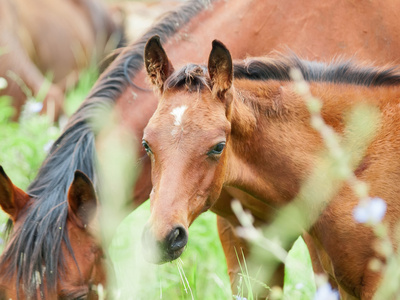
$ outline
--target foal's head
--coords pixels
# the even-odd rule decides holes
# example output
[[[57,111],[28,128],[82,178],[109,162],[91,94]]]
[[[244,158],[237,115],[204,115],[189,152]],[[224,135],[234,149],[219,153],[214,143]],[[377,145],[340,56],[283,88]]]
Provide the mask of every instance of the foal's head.
[[[57,287],[46,289],[47,278],[41,274],[33,274],[36,288],[34,291],[31,287],[23,287],[18,278],[18,266],[10,266],[10,255],[25,255],[13,252],[13,238],[17,235],[29,212],[30,207],[35,204],[35,199],[14,185],[0,166],[0,206],[9,216],[13,224],[13,231],[8,245],[1,258],[2,263],[0,267],[0,299],[53,299],[72,299],[83,298],[96,299],[97,295],[92,289],[92,285],[105,284],[105,271],[102,251],[99,240],[94,231],[94,217],[96,212],[97,202],[94,189],[90,180],[84,173],[77,171],[68,191],[68,214],[66,226],[70,243],[70,249],[63,241],[62,248],[62,264],[59,268]],[[25,256],[26,263],[22,267],[29,267],[30,258]]]
[[[157,36],[148,41],[145,50],[145,66],[151,82],[161,95],[158,107],[144,131],[143,146],[152,160],[152,177],[153,189],[150,196],[151,206],[151,217],[143,233],[145,252],[151,261],[158,263],[174,260],[180,256],[188,240],[188,228],[198,215],[210,208],[219,196],[223,185],[226,168],[226,161],[229,149],[228,144],[231,130],[230,117],[230,104],[233,98],[231,88],[233,77],[232,59],[228,50],[219,41],[214,41],[208,64],[208,70],[204,67],[196,65],[189,65],[175,72]],[[160,250],[154,253],[148,248],[154,248]]]

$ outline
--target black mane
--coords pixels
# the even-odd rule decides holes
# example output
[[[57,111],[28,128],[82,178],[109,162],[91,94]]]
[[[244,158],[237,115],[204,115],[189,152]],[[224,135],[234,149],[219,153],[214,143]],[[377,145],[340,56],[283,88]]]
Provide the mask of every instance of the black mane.
[[[176,10],[168,14],[149,30],[135,43],[127,47],[101,76],[87,98],[76,112],[70,119],[64,132],[54,143],[47,157],[41,167],[35,179],[28,188],[27,193],[35,198],[33,205],[28,209],[26,221],[13,235],[0,261],[0,268],[5,269],[10,280],[17,271],[17,279],[16,284],[17,292],[22,285],[28,298],[36,298],[38,281],[34,280],[38,275],[46,278],[46,286],[40,285],[41,291],[47,290],[52,291],[56,290],[57,280],[65,270],[63,255],[61,248],[61,242],[65,242],[68,250],[73,254],[67,232],[65,228],[68,208],[67,195],[68,189],[74,177],[75,170],[81,170],[91,179],[97,189],[96,166],[95,137],[97,129],[93,127],[92,121],[101,113],[112,108],[118,98],[130,84],[130,80],[126,75],[132,79],[143,67],[143,59],[144,47],[148,39],[157,33],[163,43],[209,4],[210,1],[191,0]]]
[[[335,83],[345,83],[366,86],[371,86],[396,85],[400,84],[400,75],[399,68],[395,67],[383,68],[368,66],[357,65],[352,60],[335,60],[327,64],[322,62],[303,60],[293,54],[287,57],[283,56],[273,59],[266,58],[245,60],[234,65],[234,70],[235,78],[239,79],[266,80],[270,79],[286,81],[291,80],[290,74],[290,70],[294,68],[300,70],[304,79],[307,81],[330,82]]]
[[[289,56],[281,56],[277,58],[254,58],[242,61],[238,61],[234,63],[234,79],[264,80],[275,80],[288,81],[292,80],[290,76],[291,69],[295,68],[300,70],[305,80],[311,82],[311,81],[354,84],[354,85],[373,86],[387,86],[400,84],[400,71],[398,67],[381,68],[369,66],[362,66],[356,64],[350,60],[336,60],[328,64],[320,62],[303,60],[293,54]],[[197,91],[203,88],[211,89],[211,84],[206,66],[193,64],[189,64],[174,72],[167,80],[164,85],[164,89],[185,87],[189,91]]]

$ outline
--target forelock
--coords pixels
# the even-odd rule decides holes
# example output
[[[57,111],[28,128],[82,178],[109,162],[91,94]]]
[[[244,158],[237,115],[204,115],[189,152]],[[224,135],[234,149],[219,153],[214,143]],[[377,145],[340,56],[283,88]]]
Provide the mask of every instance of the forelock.
[[[189,64],[176,71],[168,78],[164,84],[164,91],[169,89],[180,88],[184,88],[190,92],[197,92],[205,88],[211,90],[211,82],[208,73],[207,69],[204,65]]]

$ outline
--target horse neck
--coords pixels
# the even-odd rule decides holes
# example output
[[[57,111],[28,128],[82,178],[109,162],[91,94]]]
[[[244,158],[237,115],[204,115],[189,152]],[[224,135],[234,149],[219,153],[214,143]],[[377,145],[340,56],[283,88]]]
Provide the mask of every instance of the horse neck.
[[[310,114],[303,99],[295,93],[292,82],[235,80],[235,86],[234,99],[231,110],[231,119],[232,131],[227,164],[226,185],[236,187],[269,204],[278,206],[286,203],[295,197],[298,192],[302,182],[310,172],[319,153],[323,146],[321,136],[310,126]],[[311,87],[313,95],[321,99],[324,107],[322,111],[324,120],[338,132],[342,132],[344,127],[343,112],[349,109],[354,102],[348,99],[355,99],[353,95],[362,94],[368,91],[366,87],[341,86],[327,87],[328,83],[313,83]]]

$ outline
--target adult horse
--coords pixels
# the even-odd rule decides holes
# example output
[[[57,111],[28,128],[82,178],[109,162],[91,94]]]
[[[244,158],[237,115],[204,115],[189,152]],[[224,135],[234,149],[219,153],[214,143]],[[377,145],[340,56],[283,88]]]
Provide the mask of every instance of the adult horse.
[[[151,215],[143,233],[143,239],[146,249],[156,246],[159,251],[154,260],[160,262],[170,261],[179,257],[185,248],[188,238],[188,228],[200,213],[210,208],[217,213],[227,208],[215,205],[224,186],[232,186],[254,197],[260,204],[249,208],[254,215],[262,218],[266,205],[279,208],[295,198],[303,181],[310,175],[324,146],[320,135],[311,125],[311,115],[304,100],[297,92],[296,85],[290,80],[289,69],[298,68],[309,82],[312,94],[323,102],[322,117],[337,132],[345,138],[344,126],[351,109],[358,105],[370,105],[379,110],[381,120],[376,133],[357,166],[357,177],[369,184],[371,195],[385,199],[388,209],[384,222],[388,227],[392,242],[397,245],[395,233],[400,215],[398,201],[400,190],[396,184],[400,179],[398,159],[400,152],[399,122],[400,72],[394,69],[362,68],[348,62],[326,65],[293,59],[263,60],[249,60],[233,64],[230,53],[222,43],[214,40],[207,66],[189,64],[175,71],[160,43],[159,36],[149,39],[145,52],[145,66],[151,82],[161,96],[157,109],[144,130],[143,145],[152,162]],[[359,299],[372,299],[381,281],[382,270],[369,268],[371,260],[386,261],[374,245],[378,239],[370,229],[353,218],[353,211],[360,201],[348,184],[344,184],[337,192],[309,230],[324,268],[339,286],[342,297],[355,297]],[[349,151],[354,151],[359,147],[361,140],[353,135]],[[305,207],[303,213],[315,209],[311,206]]]
[[[80,168],[97,185],[95,165],[95,136],[97,132],[91,126],[91,120],[105,107],[111,108],[120,116],[121,122],[120,126],[129,129],[137,143],[140,157],[142,157],[140,173],[133,190],[132,195],[134,207],[147,200],[152,187],[150,177],[150,161],[140,144],[145,126],[157,107],[157,98],[151,93],[138,87],[146,87],[143,65],[143,53],[145,44],[149,38],[155,34],[159,35],[174,62],[183,63],[190,57],[199,63],[207,60],[208,52],[202,45],[208,44],[215,38],[224,39],[235,57],[244,57],[248,54],[255,55],[263,55],[274,49],[282,50],[286,45],[304,57],[313,58],[327,58],[343,53],[350,55],[357,53],[358,58],[364,60],[377,60],[381,62],[398,61],[399,31],[396,14],[396,1],[389,1],[382,5],[375,2],[361,3],[329,1],[309,1],[299,8],[296,1],[242,1],[238,0],[220,1],[190,1],[158,22],[139,40],[125,49],[102,75],[83,104],[71,118],[64,132],[55,143],[39,172],[36,179],[27,192],[33,195],[38,186],[46,187],[46,193],[40,193],[37,206],[43,205],[46,209],[53,207],[48,226],[54,222],[63,229],[65,219],[59,219],[58,215],[66,216],[67,212],[66,198],[68,188],[72,181],[75,170]],[[245,247],[245,243],[235,235],[234,228],[238,223],[234,214],[229,209],[232,196],[247,201],[246,207],[251,207],[256,200],[237,189],[229,188],[229,193],[222,190],[219,201],[214,205],[225,206],[226,210],[220,210],[220,214],[224,219],[218,218],[221,239],[227,259],[232,285],[239,269],[235,248]],[[53,240],[46,240],[35,235],[36,230],[33,226],[22,224],[27,235],[15,238],[22,241],[28,236],[29,245],[24,244],[30,249],[41,249],[45,259],[36,255],[30,258],[35,265],[51,260],[58,261],[61,252],[47,252],[49,243],[53,245],[69,237],[65,231],[60,230]],[[17,269],[22,274],[27,274],[29,266],[18,260],[25,248],[15,249],[12,255]],[[17,284],[33,285],[24,275]],[[50,272],[44,276],[51,276]]]
[[[41,299],[45,298],[54,299],[58,298],[67,299],[75,299],[83,297],[92,299],[96,297],[94,286],[105,283],[105,270],[101,245],[95,226],[94,217],[96,213],[97,203],[95,191],[89,178],[82,172],[76,171],[72,182],[68,190],[67,202],[68,210],[67,216],[59,216],[66,219],[64,224],[69,240],[65,240],[60,244],[53,245],[48,244],[49,248],[40,250],[51,253],[58,247],[62,248],[62,254],[58,261],[50,260],[45,265],[31,266],[29,274],[14,273],[15,261],[10,257],[17,246],[14,238],[18,236],[23,224],[33,222],[28,210],[36,205],[35,198],[27,194],[14,185],[0,166],[0,207],[9,215],[13,225],[14,236],[8,243],[0,270],[2,275],[0,279],[0,299]],[[20,281],[19,276],[27,276],[35,283],[36,289],[24,289],[22,285],[16,287],[14,283]],[[37,234],[44,235],[40,230],[45,230],[45,235],[53,236],[57,228],[52,231],[46,226],[39,226]],[[40,211],[42,222],[46,221],[47,215],[51,214],[51,209],[47,212],[42,206]],[[58,281],[57,291],[49,292],[45,285],[54,285],[53,281]],[[29,261],[32,254],[29,248],[22,255],[21,259]],[[49,277],[43,277],[47,267],[54,271],[53,276]],[[63,271],[60,277],[56,275],[57,269],[54,265],[59,265],[59,272]],[[25,247],[29,242],[25,241],[24,245],[18,247]],[[38,249],[33,249],[39,251],[39,255],[45,255]]]
[[[46,95],[43,109],[47,110],[47,102],[51,103],[53,114],[56,118],[62,109],[63,94],[67,88],[72,86],[77,82],[79,74],[83,69],[103,58],[104,54],[113,49],[118,43],[122,36],[122,27],[115,23],[110,12],[100,0],[56,1],[49,0],[21,1],[1,0],[0,5],[0,66],[0,77],[4,77],[8,82],[7,88],[1,91],[1,94],[13,97],[13,103],[16,108],[14,119],[18,119],[22,106],[29,95],[42,97]],[[44,78],[48,76],[49,82]]]

